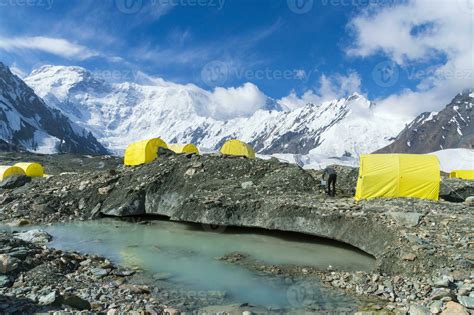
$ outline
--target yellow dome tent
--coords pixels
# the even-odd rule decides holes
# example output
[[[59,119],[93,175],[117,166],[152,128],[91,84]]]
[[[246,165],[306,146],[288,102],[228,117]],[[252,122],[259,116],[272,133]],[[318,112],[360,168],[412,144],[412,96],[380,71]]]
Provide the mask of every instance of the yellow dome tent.
[[[450,173],[450,178],[456,178],[468,180],[474,180],[474,170],[455,170]]]
[[[42,165],[38,163],[16,163],[14,166],[21,168],[25,173],[27,176],[32,177],[43,177],[44,175],[44,169]]]
[[[158,150],[160,147],[168,149],[167,143],[159,138],[152,138],[154,139],[145,140],[130,144],[127,148],[125,152],[124,160],[124,164],[128,166],[135,166],[149,163],[153,161],[157,158],[158,154]]]
[[[0,166],[0,181],[4,180],[5,179],[10,176],[15,175],[26,175],[24,171],[20,167],[12,166]]]
[[[409,197],[424,199],[438,200],[439,196],[440,182],[440,164],[438,158],[433,155],[395,154],[371,154],[360,156],[360,167],[355,199],[359,200],[363,199]]]
[[[255,153],[252,147],[246,143],[239,140],[228,140],[228,141],[224,143],[220,150],[221,154],[225,155],[246,157],[252,159],[256,158],[255,157]]]
[[[197,147],[193,144],[172,144],[168,145],[168,148],[177,154],[199,154],[199,151]]]

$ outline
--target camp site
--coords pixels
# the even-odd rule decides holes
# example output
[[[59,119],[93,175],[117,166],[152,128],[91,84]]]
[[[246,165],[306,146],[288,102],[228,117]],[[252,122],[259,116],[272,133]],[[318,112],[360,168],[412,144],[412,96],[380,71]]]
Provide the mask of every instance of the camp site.
[[[0,0],[0,314],[216,315],[474,315],[474,0],[98,0]]]

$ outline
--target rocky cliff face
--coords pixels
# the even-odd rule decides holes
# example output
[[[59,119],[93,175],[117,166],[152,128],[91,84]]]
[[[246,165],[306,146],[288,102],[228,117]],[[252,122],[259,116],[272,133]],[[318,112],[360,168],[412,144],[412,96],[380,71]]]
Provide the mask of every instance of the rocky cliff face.
[[[399,134],[394,142],[378,151],[380,153],[427,153],[450,148],[461,148],[474,149],[474,94],[473,90],[469,90],[457,95],[441,112],[422,113]]]
[[[75,125],[65,116],[59,110],[50,108],[21,79],[11,73],[8,68],[0,62],[0,136],[2,151],[13,151],[21,149],[42,153],[48,153],[67,152],[93,154],[104,154],[108,152],[95,138],[91,133]]]

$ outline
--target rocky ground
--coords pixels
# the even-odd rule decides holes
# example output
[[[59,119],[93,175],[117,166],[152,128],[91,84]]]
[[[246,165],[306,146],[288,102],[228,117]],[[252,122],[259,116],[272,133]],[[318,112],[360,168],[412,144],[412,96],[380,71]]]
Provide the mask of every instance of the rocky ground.
[[[47,155],[22,152],[0,152],[0,165],[12,165],[21,162],[36,162],[42,164],[45,169],[45,173],[51,175],[58,175],[62,173],[75,172],[80,172],[98,170],[96,171],[114,169],[122,165],[122,159],[114,156],[101,156],[81,155],[65,154]]]
[[[0,314],[30,314],[35,312],[68,311],[80,310],[89,313],[98,313],[119,314],[119,312],[146,312],[158,314],[162,312],[163,308],[150,294],[150,288],[132,283],[134,271],[116,266],[106,259],[97,256],[83,255],[73,252],[65,252],[44,246],[51,237],[47,234],[38,230],[33,230],[28,232],[18,233],[0,233]]]
[[[467,197],[474,194],[474,182],[444,179],[441,194],[444,200],[437,202],[407,199],[377,200],[356,203],[352,197],[358,170],[348,168],[339,170],[339,198],[327,198],[319,185],[319,173],[305,171],[296,166],[282,163],[274,159],[266,161],[210,156],[171,156],[157,159],[154,163],[137,168],[111,167],[105,170],[78,168],[76,172],[23,182],[19,179],[12,179],[8,189],[0,190],[0,220],[15,225],[92,219],[101,216],[140,216],[153,214],[166,216],[174,220],[226,226],[239,226],[298,232],[329,238],[347,243],[366,251],[378,260],[374,273],[349,273],[333,270],[323,272],[302,267],[290,269],[292,273],[313,274],[333,286],[345,289],[355,294],[375,296],[384,302],[373,306],[391,312],[418,314],[440,313],[449,314],[473,314],[474,301],[473,244],[473,205]]]

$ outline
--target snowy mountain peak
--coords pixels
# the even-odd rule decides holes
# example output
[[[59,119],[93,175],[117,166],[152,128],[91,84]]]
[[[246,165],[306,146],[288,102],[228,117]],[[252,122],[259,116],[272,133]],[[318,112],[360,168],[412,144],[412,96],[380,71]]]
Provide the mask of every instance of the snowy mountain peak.
[[[120,154],[130,142],[153,137],[162,137],[169,142],[194,143],[203,148],[216,149],[228,138],[238,138],[251,144],[261,153],[312,153],[332,156],[353,155],[373,151],[387,144],[403,127],[403,123],[385,120],[374,113],[372,103],[360,94],[354,93],[348,97],[319,104],[310,104],[287,111],[282,110],[283,106],[276,101],[266,96],[253,83],[246,83],[240,87],[226,88],[216,88],[212,91],[204,90],[192,84],[183,85],[150,78],[145,85],[134,82],[112,83],[96,80],[84,68],[48,66],[35,71],[25,80],[48,104],[57,108],[79,125],[90,130],[110,149]]]
[[[98,154],[104,154],[108,152],[94,137],[90,132],[71,123],[65,115],[61,114],[58,110],[49,108],[34,92],[31,88],[26,85],[20,78],[12,74],[8,67],[0,63],[0,139],[16,147],[21,147],[33,151],[44,153],[67,152]]]
[[[397,152],[424,153],[451,148],[459,148],[474,149],[474,94],[472,88],[459,94],[440,112],[431,112],[422,113],[417,117],[399,134],[394,142],[380,151],[382,152]]]

